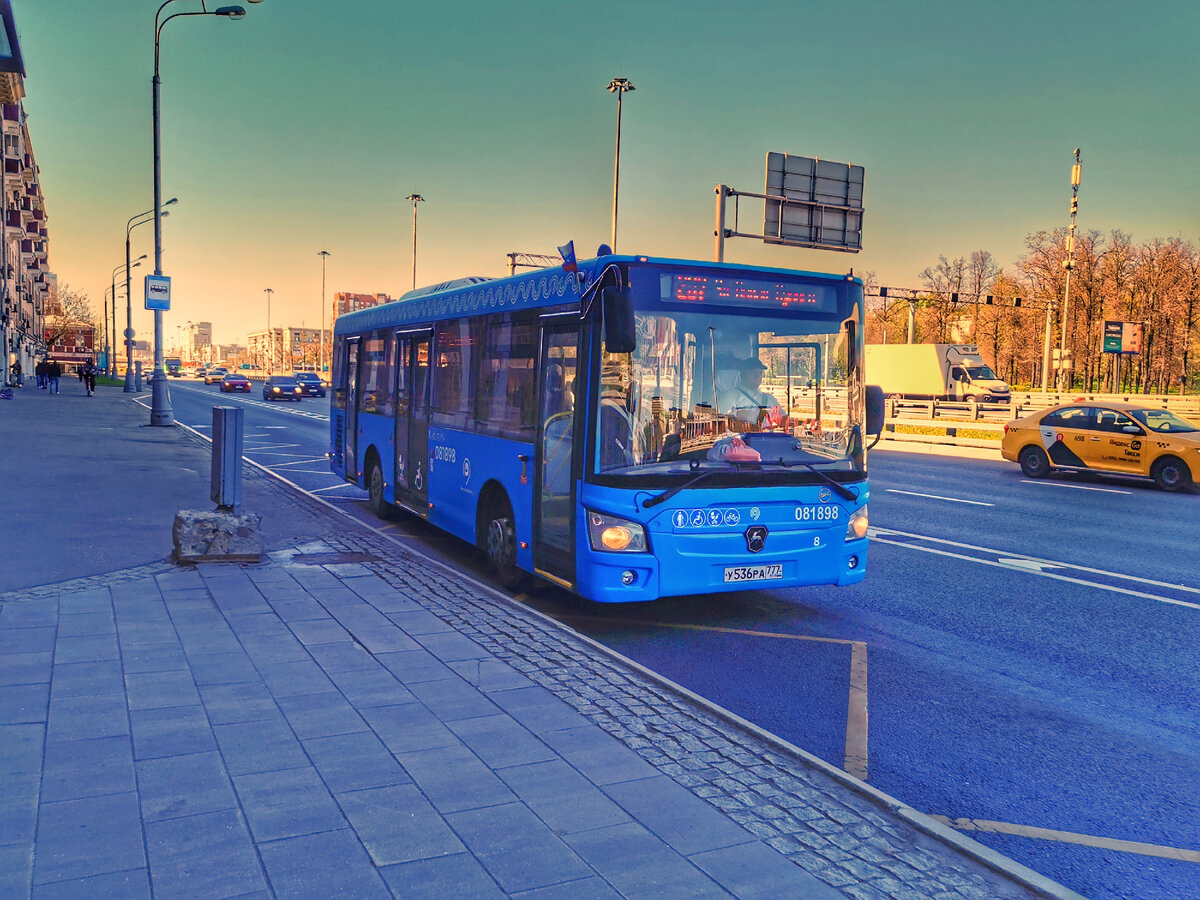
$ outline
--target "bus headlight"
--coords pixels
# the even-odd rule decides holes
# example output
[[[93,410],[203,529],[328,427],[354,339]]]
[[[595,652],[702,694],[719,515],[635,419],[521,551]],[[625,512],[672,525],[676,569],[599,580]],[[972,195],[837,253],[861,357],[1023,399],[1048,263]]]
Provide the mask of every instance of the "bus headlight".
[[[845,539],[847,541],[860,539],[866,536],[868,529],[868,514],[867,507],[865,505],[852,514],[848,523]]]
[[[646,552],[646,537],[643,527],[638,523],[594,512],[588,512],[588,519],[590,543],[593,550],[615,552]]]

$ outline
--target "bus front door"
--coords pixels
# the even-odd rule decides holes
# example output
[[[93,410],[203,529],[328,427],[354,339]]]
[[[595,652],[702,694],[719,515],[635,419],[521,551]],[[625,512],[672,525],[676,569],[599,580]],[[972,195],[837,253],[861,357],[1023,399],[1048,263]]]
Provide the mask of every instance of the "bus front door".
[[[343,434],[343,456],[346,480],[357,482],[359,474],[357,451],[357,424],[359,400],[359,363],[361,342],[356,339],[347,343],[345,382],[346,386],[345,419]]]
[[[575,581],[575,451],[578,446],[576,406],[579,330],[578,315],[544,317],[541,322],[541,336],[538,432],[536,450],[534,497],[534,567],[538,574],[566,587],[572,587]]]
[[[395,447],[395,497],[398,502],[420,515],[428,516],[427,491],[428,448],[431,332],[427,330],[418,332],[397,333],[397,405]]]

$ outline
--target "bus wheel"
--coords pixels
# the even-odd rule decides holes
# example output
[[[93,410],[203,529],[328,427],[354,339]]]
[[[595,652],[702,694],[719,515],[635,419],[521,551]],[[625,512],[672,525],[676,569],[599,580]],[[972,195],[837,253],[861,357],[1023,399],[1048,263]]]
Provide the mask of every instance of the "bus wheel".
[[[385,498],[385,492],[384,478],[378,457],[373,451],[367,463],[366,484],[369,496],[369,507],[375,516],[385,519],[390,517],[391,509]]]
[[[1156,461],[1151,471],[1151,475],[1159,488],[1169,492],[1177,492],[1189,490],[1193,484],[1190,472],[1186,464],[1176,457],[1166,456]]]
[[[497,578],[503,586],[511,590],[517,590],[524,587],[528,580],[525,573],[516,566],[516,547],[515,524],[511,508],[506,499],[498,499],[491,508],[487,524],[485,551],[491,567]]]

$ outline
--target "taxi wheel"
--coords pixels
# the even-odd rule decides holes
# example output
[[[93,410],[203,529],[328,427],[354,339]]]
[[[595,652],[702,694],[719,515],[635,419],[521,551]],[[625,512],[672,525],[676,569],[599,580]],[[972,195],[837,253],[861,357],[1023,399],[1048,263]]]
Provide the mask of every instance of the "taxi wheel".
[[[1189,490],[1192,486],[1192,480],[1190,472],[1186,464],[1176,457],[1162,457],[1154,463],[1151,472],[1152,477],[1159,488],[1169,492],[1179,492]]]
[[[1030,478],[1040,478],[1046,476],[1050,470],[1050,462],[1046,453],[1041,447],[1032,445],[1023,448],[1018,457],[1018,461],[1024,474]]]

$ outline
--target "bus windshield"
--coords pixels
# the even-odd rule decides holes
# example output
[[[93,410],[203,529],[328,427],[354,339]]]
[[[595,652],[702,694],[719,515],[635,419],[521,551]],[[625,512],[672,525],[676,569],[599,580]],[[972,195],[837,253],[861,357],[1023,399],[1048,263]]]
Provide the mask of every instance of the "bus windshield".
[[[723,469],[736,473],[794,470],[804,481],[819,477],[812,469],[837,477],[838,471],[860,477],[864,472],[857,319],[809,318],[730,311],[641,309],[636,316],[638,343],[633,354],[603,354],[595,419],[594,475],[632,476],[652,482],[654,477]]]

